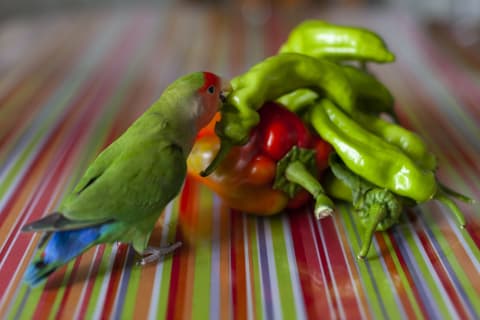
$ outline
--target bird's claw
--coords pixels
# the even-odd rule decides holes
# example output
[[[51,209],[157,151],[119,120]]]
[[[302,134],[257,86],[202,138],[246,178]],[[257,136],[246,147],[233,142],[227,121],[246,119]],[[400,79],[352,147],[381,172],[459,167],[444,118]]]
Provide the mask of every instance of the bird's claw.
[[[164,247],[155,247],[149,246],[146,248],[142,254],[142,258],[137,262],[137,265],[143,266],[147,264],[159,261],[162,257],[173,252],[177,249],[182,245],[182,242],[177,242]]]

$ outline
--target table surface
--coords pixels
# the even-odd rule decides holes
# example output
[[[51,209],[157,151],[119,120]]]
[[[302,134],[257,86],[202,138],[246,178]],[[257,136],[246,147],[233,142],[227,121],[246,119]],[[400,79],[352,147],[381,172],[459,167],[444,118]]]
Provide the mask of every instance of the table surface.
[[[480,199],[480,73],[446,42],[435,40],[409,15],[379,11],[310,11],[303,13],[273,13],[265,24],[255,24],[239,15],[219,10],[173,6],[169,7],[90,12],[5,22],[0,28],[0,318],[162,318],[224,319],[229,318],[349,318],[480,318],[480,232],[479,205],[459,205],[469,220],[466,229],[461,230],[447,210],[433,201],[405,211],[400,223],[387,232],[377,233],[368,260],[360,261],[354,257],[359,247],[361,227],[348,206],[339,205],[333,217],[316,222],[309,210],[280,214],[269,219],[230,211],[210,190],[188,178],[180,196],[167,207],[152,236],[151,243],[157,245],[180,240],[185,244],[178,253],[160,263],[141,267],[136,266],[133,250],[124,244],[103,245],[93,248],[51,276],[45,284],[33,289],[22,283],[22,276],[35,251],[40,236],[20,232],[22,225],[53,211],[78,179],[94,156],[114,139],[160,95],[165,86],[179,76],[191,71],[208,70],[230,77],[241,73],[254,63],[274,54],[292,26],[307,17],[326,19],[338,23],[362,25],[379,31],[399,58],[395,64],[372,66],[373,70],[390,88],[396,99],[396,110],[403,125],[419,133],[438,157],[440,179],[451,187],[476,199]]]

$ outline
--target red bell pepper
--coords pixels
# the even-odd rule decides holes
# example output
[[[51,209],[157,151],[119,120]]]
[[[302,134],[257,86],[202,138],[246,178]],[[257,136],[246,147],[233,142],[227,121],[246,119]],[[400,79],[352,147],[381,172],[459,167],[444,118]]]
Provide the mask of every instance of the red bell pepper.
[[[305,189],[295,188],[293,193],[289,194],[279,190],[275,190],[274,186],[278,172],[277,165],[281,160],[285,158],[294,147],[313,150],[316,173],[321,173],[328,165],[328,156],[332,149],[329,145],[315,134],[311,134],[309,130],[298,116],[278,103],[268,102],[259,110],[260,118],[259,124],[252,130],[249,141],[246,145],[233,148],[226,158],[213,174],[207,177],[201,177],[198,173],[208,165],[219,148],[219,141],[214,132],[214,125],[209,125],[200,132],[195,145],[188,160],[189,173],[221,196],[230,207],[250,213],[267,215],[277,213],[286,208],[298,208],[306,204],[313,197]],[[300,168],[305,176],[310,174],[301,164]],[[297,178],[297,182],[303,183],[304,178]],[[214,122],[219,120],[215,117]]]

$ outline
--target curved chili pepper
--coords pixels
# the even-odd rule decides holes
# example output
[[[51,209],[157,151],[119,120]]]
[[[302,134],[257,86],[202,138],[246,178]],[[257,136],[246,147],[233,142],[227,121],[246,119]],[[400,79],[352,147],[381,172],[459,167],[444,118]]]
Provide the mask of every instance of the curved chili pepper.
[[[337,155],[332,154],[329,161],[331,171],[337,180],[336,185],[345,193],[350,193],[350,195],[340,194],[344,198],[350,198],[354,208],[358,215],[365,229],[363,234],[362,245],[357,257],[364,258],[368,253],[373,237],[374,231],[385,231],[393,225],[397,223],[403,209],[403,199],[387,189],[377,187],[354,173],[345,166]],[[328,185],[327,190],[331,190],[332,186]],[[335,183],[335,179],[329,181]],[[338,193],[338,189],[333,191]]]
[[[350,83],[356,95],[356,110],[360,110],[369,113],[378,115],[378,114],[383,112],[388,114],[397,121],[397,117],[394,111],[394,99],[387,87],[386,87],[371,74],[352,66],[344,65],[342,69]]]
[[[397,122],[397,117],[394,110],[394,100],[392,95],[388,89],[372,75],[360,69],[350,66],[341,66],[343,71],[347,78],[356,97],[355,103],[356,107],[354,112],[359,111],[363,111],[367,113],[377,115],[381,113],[387,113]],[[295,112],[299,112],[306,107],[312,104],[322,96],[313,90],[303,88],[296,90],[277,99],[278,102],[288,107],[288,109]]]
[[[349,60],[372,61],[383,63],[387,62],[391,62],[395,60],[394,54],[388,50],[385,43],[382,38],[372,31],[363,28],[335,25],[319,20],[308,20],[303,22],[293,29],[288,37],[288,39],[282,46],[279,51],[280,53],[289,52],[296,52],[306,54],[317,57],[328,58],[336,60]]]
[[[332,62],[294,53],[286,53],[268,58],[254,66],[247,72],[235,78],[231,82],[232,90],[228,96],[226,102],[221,110],[222,118],[216,125],[215,130],[221,141],[220,149],[216,157],[208,168],[200,174],[205,175],[210,174],[228,152],[233,145],[244,144],[248,139],[250,130],[259,122],[260,118],[256,111],[267,101],[272,101],[285,94],[300,88],[311,88],[324,94],[349,113],[353,110],[355,103],[354,93],[347,79],[339,66]]]
[[[391,144],[396,146],[399,148],[413,160],[425,169],[430,170],[435,170],[437,166],[436,156],[430,152],[426,144],[420,136],[409,130],[397,124],[386,121],[379,117],[360,112],[356,112],[351,115],[362,126]]]
[[[313,126],[324,140],[330,143],[349,169],[371,182],[380,187],[389,189],[397,194],[413,199],[418,202],[423,202],[433,198],[437,190],[436,178],[432,171],[421,168],[398,148],[371,133],[355,122],[328,100],[324,99],[312,107],[310,118]]]

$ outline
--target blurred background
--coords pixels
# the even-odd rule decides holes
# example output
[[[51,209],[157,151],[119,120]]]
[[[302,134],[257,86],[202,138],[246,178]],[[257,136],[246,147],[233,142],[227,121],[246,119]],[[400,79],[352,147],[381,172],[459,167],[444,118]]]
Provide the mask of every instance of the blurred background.
[[[173,4],[177,5],[188,4],[212,6],[237,9],[249,20],[260,23],[268,18],[269,11],[273,9],[278,10],[306,10],[310,7],[341,8],[365,8],[370,9],[387,8],[404,11],[428,22],[443,23],[452,29],[459,41],[464,45],[471,45],[479,41],[480,26],[480,0],[345,0],[176,0],[139,0],[133,1],[123,0],[3,0],[0,3],[0,23],[7,20],[28,18],[34,16],[83,10],[121,8],[146,5],[151,6],[161,6],[167,4]]]
[[[227,7],[246,7],[249,9],[259,9],[271,7],[298,8],[315,5],[319,5],[327,7],[371,7],[386,6],[393,7],[399,10],[406,10],[423,17],[432,18],[447,19],[453,22],[463,24],[478,23],[480,19],[480,0],[474,0],[353,0],[236,0],[137,0],[135,1],[123,0],[10,0],[2,0],[0,3],[0,19],[6,19],[21,16],[33,15],[55,11],[76,10],[84,8],[103,7],[129,6],[143,4],[161,5],[167,3],[191,3],[204,4]]]

